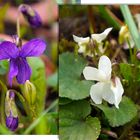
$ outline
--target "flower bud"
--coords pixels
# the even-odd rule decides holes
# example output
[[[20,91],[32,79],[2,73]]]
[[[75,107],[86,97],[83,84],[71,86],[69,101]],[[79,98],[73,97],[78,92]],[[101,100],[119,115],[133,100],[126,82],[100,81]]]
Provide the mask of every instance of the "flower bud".
[[[14,92],[9,90],[10,91],[7,91],[5,102],[5,107],[6,121],[6,126],[12,131],[16,130],[16,129],[18,126],[18,116],[16,107],[15,102],[14,100],[15,96]]]
[[[24,85],[24,90],[23,94],[25,98],[28,102],[28,103],[33,105],[35,103],[36,97],[36,89],[33,83],[32,83],[28,80],[27,80]]]
[[[123,26],[122,26],[119,33],[119,43],[121,44],[125,42],[127,38],[130,38],[130,33],[128,29],[127,25]]]
[[[24,4],[22,4],[19,8],[20,11],[24,16],[32,27],[35,28],[39,27],[43,24],[42,23],[41,19],[39,15],[33,8],[28,5]]]
[[[140,51],[138,51],[136,55],[137,59],[140,60]]]
[[[9,113],[11,114],[7,117],[6,118],[6,126],[12,131],[16,130],[16,129],[18,126],[18,117],[16,117],[12,116],[12,113]]]
[[[119,42],[120,44],[124,44],[123,47],[125,49],[129,49],[129,47],[130,47],[133,48],[134,46],[135,45],[130,33],[128,28],[126,24],[125,26],[122,26],[119,32]],[[129,45],[128,42],[129,39],[130,46]]]

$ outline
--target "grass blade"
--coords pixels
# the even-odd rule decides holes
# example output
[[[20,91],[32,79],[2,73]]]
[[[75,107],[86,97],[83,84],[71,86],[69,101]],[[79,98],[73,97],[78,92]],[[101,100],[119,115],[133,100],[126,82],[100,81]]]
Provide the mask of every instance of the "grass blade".
[[[130,11],[128,5],[121,5],[120,8],[126,23],[128,27],[134,41],[137,48],[139,49],[140,47],[140,35],[138,31],[135,23]]]
[[[45,115],[52,109],[56,106],[58,105],[58,100],[55,100],[48,109],[47,109],[41,114],[39,118],[38,118],[27,128],[23,134],[27,135],[28,134],[35,128],[35,126],[39,125],[38,124]]]
[[[119,29],[120,29],[121,25],[117,22],[119,21],[117,21],[111,16],[110,15],[104,5],[99,5],[98,8],[99,6],[99,11],[101,16],[112,26],[114,27],[112,28]]]

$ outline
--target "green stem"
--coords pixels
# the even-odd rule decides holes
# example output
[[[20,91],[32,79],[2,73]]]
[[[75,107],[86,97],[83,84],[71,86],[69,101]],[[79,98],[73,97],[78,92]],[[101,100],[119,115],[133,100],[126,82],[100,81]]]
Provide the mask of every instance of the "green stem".
[[[29,115],[31,116],[31,122],[33,122],[37,117],[38,116],[35,109],[37,107],[34,105],[30,105],[29,103],[29,107],[30,113]]]
[[[0,79],[0,84],[2,89],[1,102],[1,120],[3,125],[5,126],[5,97],[7,90],[7,88],[1,80]]]
[[[94,22],[93,19],[94,21],[93,17],[94,18],[93,14],[93,10],[91,5],[89,5],[88,8],[88,16],[89,26],[90,34],[93,34],[94,32]]]
[[[129,39],[127,37],[127,41],[129,48],[129,50],[131,62],[133,65],[133,54],[131,45]]]
[[[39,123],[46,114],[52,109],[56,106],[58,105],[58,100],[55,100],[48,109],[47,109],[41,114],[39,118],[38,118],[27,128],[23,134],[26,135],[30,133]]]
[[[18,9],[17,21],[17,25],[16,26],[17,30],[17,34],[20,39],[20,22],[19,17],[20,19],[19,14],[20,16],[19,12],[20,13]]]

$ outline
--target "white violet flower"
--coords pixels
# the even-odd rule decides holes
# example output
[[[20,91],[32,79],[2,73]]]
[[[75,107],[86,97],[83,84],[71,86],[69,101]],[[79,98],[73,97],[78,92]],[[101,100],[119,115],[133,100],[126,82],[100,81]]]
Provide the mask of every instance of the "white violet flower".
[[[97,81],[97,83],[91,86],[90,93],[90,95],[93,101],[97,104],[101,104],[103,99],[109,103],[112,104],[114,104],[116,108],[119,108],[119,103],[121,102],[122,96],[124,92],[124,90],[119,77],[114,77],[116,78],[112,79],[111,78],[112,67],[110,59],[106,56],[105,55],[101,56],[99,61],[98,68],[98,69],[93,67],[87,66],[84,68],[83,73],[86,80],[92,80]]]
[[[87,46],[90,42],[91,41],[95,41],[99,44],[99,48],[102,53],[106,50],[103,49],[102,42],[108,35],[112,29],[113,28],[106,28],[108,29],[104,30],[104,32],[97,34],[92,34],[91,37],[84,37],[86,38],[75,36],[77,35],[73,35],[73,38],[76,43],[78,43],[79,47],[78,52],[81,53],[87,53],[85,54],[92,57],[94,55],[90,52],[92,51],[87,51]]]

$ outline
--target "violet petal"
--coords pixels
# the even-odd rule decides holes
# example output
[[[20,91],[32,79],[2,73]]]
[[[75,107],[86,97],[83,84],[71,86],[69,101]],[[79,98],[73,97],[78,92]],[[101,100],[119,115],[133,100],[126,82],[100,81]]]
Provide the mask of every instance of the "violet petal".
[[[23,57],[38,56],[42,54],[45,50],[46,49],[46,45],[45,41],[41,40],[43,39],[36,38],[38,39],[33,39],[22,46],[22,48],[20,52],[20,56]]]
[[[18,67],[16,63],[16,59],[11,59],[10,62],[10,68],[8,78],[10,86],[12,86],[12,80],[18,73]]]
[[[10,42],[11,41],[3,41],[0,45],[0,60],[2,60],[12,58],[16,58],[17,57],[19,53],[18,49],[15,44]]]
[[[27,81],[25,80],[29,80],[31,75],[31,69],[27,62],[28,61],[24,58],[19,58],[17,61],[18,68],[18,72],[17,77],[16,77],[19,84],[23,84]]]

